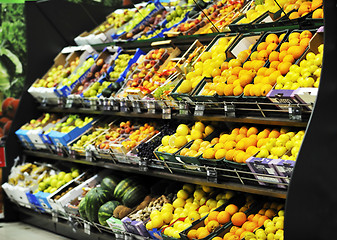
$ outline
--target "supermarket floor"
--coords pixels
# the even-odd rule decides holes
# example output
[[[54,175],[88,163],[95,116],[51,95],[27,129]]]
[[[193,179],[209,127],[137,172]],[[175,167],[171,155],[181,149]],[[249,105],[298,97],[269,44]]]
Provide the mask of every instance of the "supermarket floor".
[[[30,239],[39,240],[47,240],[45,239],[52,240],[65,240],[70,239],[44,230],[43,230],[21,222],[17,222],[7,223],[0,222],[0,239],[5,240],[12,240],[25,239],[32,240]]]

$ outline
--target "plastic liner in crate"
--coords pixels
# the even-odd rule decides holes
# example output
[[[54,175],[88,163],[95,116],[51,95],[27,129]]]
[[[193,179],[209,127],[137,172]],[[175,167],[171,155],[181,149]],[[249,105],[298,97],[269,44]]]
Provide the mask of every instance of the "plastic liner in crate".
[[[282,188],[286,188],[286,186],[281,184],[282,182],[283,184],[282,178],[279,178],[279,176],[273,165],[283,161],[283,160],[279,159],[275,159],[261,158],[252,157],[246,160],[247,165],[254,176],[258,181],[259,184],[265,186]]]
[[[232,198],[226,203],[215,209],[215,211],[223,211],[230,204],[234,204],[240,208],[245,205],[246,201],[245,200],[245,196],[243,195],[239,195]],[[200,227],[204,227],[204,220],[209,216],[207,215],[202,218],[193,222],[191,226],[188,228],[179,233],[181,237],[182,240],[190,240],[187,236],[188,232],[193,229],[197,229]],[[230,222],[229,222],[225,224],[220,228],[219,228],[210,234],[206,237],[201,239],[206,240],[211,239],[218,235],[222,230],[224,228],[229,225],[230,225]],[[255,209],[253,204],[252,207],[248,210],[245,212],[252,211],[259,211]]]

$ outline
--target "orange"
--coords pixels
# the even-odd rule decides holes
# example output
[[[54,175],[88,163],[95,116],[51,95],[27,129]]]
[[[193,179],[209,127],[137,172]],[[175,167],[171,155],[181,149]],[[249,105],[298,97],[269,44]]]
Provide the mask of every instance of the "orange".
[[[196,237],[197,231],[196,229],[192,229],[187,233],[187,237],[192,240],[193,239],[197,238]]]
[[[218,211],[213,211],[209,213],[208,217],[209,221],[216,220],[217,220],[217,217],[219,213]]]
[[[293,32],[289,34],[288,41],[289,41],[294,38],[300,38],[300,33],[298,32]]]
[[[270,43],[267,47],[266,50],[269,54],[270,53],[276,49],[278,45],[279,44],[274,43]]]
[[[207,228],[203,228],[203,226],[201,231],[199,231],[200,227],[197,231],[197,238],[200,239],[207,237],[210,233]]]
[[[231,220],[233,224],[233,225],[238,226],[242,226],[243,224],[247,219],[247,217],[245,213],[243,212],[237,212],[233,214],[231,218]]]
[[[312,18],[324,18],[324,14],[323,9],[316,9],[313,13]]]
[[[257,50],[259,52],[262,50],[266,50],[266,49],[268,45],[266,42],[261,42],[259,45],[258,43]]]
[[[240,228],[236,230],[235,233],[236,236],[240,236],[244,231],[245,233],[245,229],[244,228]],[[239,239],[241,239],[240,237]]]
[[[231,237],[236,235],[235,234],[231,232],[228,232],[224,235],[223,240],[227,240]]]
[[[294,38],[290,40],[289,41],[289,47],[294,46],[298,46],[300,41],[300,39],[298,38]]]
[[[233,94],[234,96],[238,96],[243,93],[243,89],[242,86],[239,85],[237,86],[233,89]]]
[[[222,225],[230,221],[231,215],[226,211],[221,211],[217,216],[217,221]]]
[[[215,89],[216,93],[221,96],[224,95],[224,89],[226,85],[225,83],[218,83]]]
[[[270,67],[273,68],[277,69],[279,64],[280,64],[280,61],[273,61],[270,63]]]
[[[272,85],[268,84],[264,84],[261,88],[261,96],[266,96],[273,87]]]
[[[279,55],[279,61],[282,62],[283,62],[284,57],[289,54],[288,53],[287,51],[281,51]]]
[[[239,59],[231,59],[228,64],[228,67],[231,68],[237,67],[241,66],[242,63],[241,62]]]
[[[215,220],[210,220],[207,225],[206,227],[209,233],[211,233],[215,231],[216,229],[220,227],[220,224]]]
[[[227,96],[233,96],[233,92],[234,86],[233,84],[227,84],[226,86],[225,84],[224,90],[224,94]]]
[[[240,128],[235,128],[231,131],[231,135],[232,134],[238,135],[240,132]]]
[[[277,70],[273,68],[269,68],[265,71],[265,75],[263,76],[269,76],[275,71]]]
[[[240,86],[243,87],[251,83],[253,79],[253,76],[252,76],[248,74],[245,74],[239,78]]]
[[[260,138],[258,141],[256,146],[259,148],[260,148],[268,142],[270,140],[267,138]],[[267,136],[268,138],[268,135]]]
[[[254,60],[252,64],[253,65],[253,69],[256,71],[257,71],[262,67],[264,67],[262,66],[266,63],[262,60]]]
[[[275,34],[268,34],[268,35],[265,40],[265,42],[269,44],[272,43],[278,44],[279,43],[279,39],[277,35]]]
[[[245,163],[246,161],[246,160],[251,156],[243,151],[240,151],[235,157],[235,159],[234,157],[235,162],[241,163]],[[247,210],[248,208],[246,209],[240,209],[240,212]]]
[[[245,86],[244,89],[244,95],[246,96],[250,96],[250,90],[253,85],[254,84],[249,84]]]
[[[204,220],[204,225],[206,226],[207,225],[209,221],[208,217],[207,216]]]
[[[280,132],[277,130],[272,130],[268,136],[268,138],[278,138],[280,136]]]
[[[238,76],[240,72],[242,69],[242,67],[238,66],[237,66],[232,69],[231,70],[231,74],[234,75]]]
[[[313,35],[309,30],[305,30],[301,32],[300,35],[300,39],[308,38],[311,39]]]
[[[283,42],[280,47],[279,51],[282,52],[283,51],[287,51],[289,47],[289,43],[287,42]]]
[[[323,4],[323,0],[314,0],[312,1],[311,10],[316,10],[314,9],[320,10],[322,9],[316,9]]]
[[[237,143],[242,139],[246,137],[246,135],[242,134],[238,134],[235,139],[236,144]]]
[[[292,56],[294,55],[288,54],[283,58],[283,62],[289,62],[294,63],[295,61],[294,57]]]
[[[261,216],[258,220],[257,224],[259,228],[260,227],[261,227],[267,219],[270,219],[266,216]]]
[[[281,62],[278,67],[279,72],[283,75],[287,74],[289,71],[289,69],[292,65],[292,63],[288,62]]]
[[[259,210],[258,214],[263,215],[266,213],[264,212],[268,209],[263,208]]]
[[[242,139],[237,143],[235,148],[238,150],[245,150],[245,139],[246,138]]]
[[[266,50],[262,50],[258,52],[257,58],[258,60],[267,61],[269,56],[269,52]]]
[[[256,76],[254,79],[254,84],[257,84],[262,82],[264,78],[264,76],[259,75],[261,76]]]
[[[227,78],[227,84],[233,84],[234,81],[238,79],[239,78],[235,75],[231,75],[231,76]]]
[[[251,53],[250,58],[252,60],[257,60],[258,51],[253,51],[255,52]]]
[[[214,68],[216,69],[213,69],[212,74],[211,74],[213,78],[217,76],[220,76],[221,72],[222,71],[218,68]]]
[[[239,59],[242,63],[247,59],[249,55],[247,51],[242,51],[237,55],[237,59]]]
[[[246,61],[243,65],[243,69],[250,70],[252,68],[251,63],[253,62],[249,61]]]
[[[255,214],[255,215],[252,220],[253,222],[258,223],[258,221],[261,216],[260,214]]]
[[[276,211],[275,210],[270,208],[271,209],[267,209],[265,213],[265,217],[266,216],[271,219],[272,218],[276,215]]]
[[[289,47],[288,52],[290,54],[292,54],[295,59],[297,59],[301,57],[301,56],[305,51],[305,47],[301,46],[291,46],[293,47]]]
[[[239,134],[242,134],[246,136],[247,134],[248,129],[247,128],[246,126],[242,126],[239,130]]]
[[[225,159],[229,161],[233,161],[234,157],[235,149],[231,149],[227,151],[225,157]]]
[[[230,230],[230,232],[234,234],[237,230],[238,229],[240,228],[236,226],[232,226]]]
[[[247,130],[247,134],[248,138],[250,135],[257,134],[258,133],[258,129],[255,127],[251,127]]]
[[[272,86],[276,84],[277,80],[277,78],[281,75],[280,71],[277,70],[275,71],[271,74],[270,73],[269,80],[269,84],[273,85]]]
[[[298,14],[302,17],[303,16],[311,11],[311,2],[304,2],[306,3],[302,3],[298,10]]]
[[[257,139],[252,137],[248,138],[245,140],[246,147],[245,145],[246,150],[247,149],[252,146],[255,146],[256,148],[257,143]]]
[[[227,151],[234,148],[236,146],[236,142],[234,141],[227,141],[224,146],[224,150],[225,148]]]
[[[262,131],[258,134],[257,139],[258,140],[262,138],[267,138],[269,135],[270,131],[266,129]]]
[[[228,69],[228,62],[223,62],[221,65],[221,71],[223,71],[227,69]]]
[[[275,51],[272,51],[269,56],[269,61],[271,62],[280,60],[279,59],[279,52]]]
[[[253,232],[258,226],[258,224],[256,222],[250,221],[249,220],[248,224],[247,224],[245,229],[250,232]]]
[[[299,13],[295,11],[296,12],[292,12],[289,16],[289,19],[296,19],[300,17]]]
[[[252,220],[255,215],[253,214],[251,214],[247,217],[248,221],[251,221],[252,223]]]
[[[259,75],[265,76],[265,72],[269,69],[266,67],[261,67],[257,72],[257,76],[261,76]]]
[[[217,237],[212,238],[212,240],[223,240],[223,238],[217,236]]]
[[[309,46],[309,43],[311,39],[309,38],[304,38],[300,40],[300,46],[304,47],[305,48]]]
[[[237,206],[233,204],[228,204],[230,205],[226,206],[225,211],[228,212],[232,217],[237,211],[238,213],[238,208]]]

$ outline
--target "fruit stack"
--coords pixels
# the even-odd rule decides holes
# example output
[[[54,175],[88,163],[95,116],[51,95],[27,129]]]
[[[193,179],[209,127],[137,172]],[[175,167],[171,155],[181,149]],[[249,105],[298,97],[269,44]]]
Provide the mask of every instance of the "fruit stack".
[[[177,192],[176,197],[172,204],[165,204],[161,210],[152,212],[150,216],[150,220],[147,222],[146,227],[152,236],[154,232],[175,238],[180,238],[179,233],[190,227],[192,223],[208,215],[213,210],[225,204],[234,196],[234,192],[230,191],[227,191],[215,193],[213,188],[205,186],[186,184],[184,184],[182,189]]]

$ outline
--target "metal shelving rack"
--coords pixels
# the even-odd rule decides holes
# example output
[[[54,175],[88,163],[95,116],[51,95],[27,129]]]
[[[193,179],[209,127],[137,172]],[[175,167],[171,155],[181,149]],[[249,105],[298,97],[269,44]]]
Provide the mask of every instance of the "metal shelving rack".
[[[292,179],[289,186],[289,190],[262,186],[258,184],[253,176],[247,179],[251,182],[246,184],[244,177],[239,176],[235,181],[225,181],[220,178],[215,182],[202,175],[197,176],[184,173],[175,172],[176,169],[156,168],[149,164],[147,171],[142,171],[138,165],[129,165],[103,160],[89,161],[62,156],[45,152],[39,152],[21,149],[13,132],[26,122],[46,111],[58,113],[71,113],[122,116],[144,118],[162,119],[162,114],[159,108],[154,114],[145,113],[146,109],[142,109],[143,113],[123,112],[116,112],[90,107],[71,108],[67,109],[55,106],[43,106],[37,105],[33,98],[25,91],[6,143],[6,154],[9,167],[18,154],[30,158],[38,158],[51,161],[65,161],[139,174],[143,174],[185,182],[201,184],[279,198],[287,200],[285,231],[285,239],[309,238],[313,236],[310,222],[321,214],[318,207],[310,216],[302,217],[305,210],[310,208],[310,201],[304,202],[303,198],[311,197],[315,206],[319,206],[320,201],[313,191],[308,193],[305,179],[312,178],[314,174],[308,170],[307,162],[312,163],[310,167],[317,166],[313,159],[317,154],[311,155],[309,142],[319,135],[306,134]],[[33,2],[26,3],[28,54],[28,71],[26,85],[27,90],[33,81],[44,73],[45,69],[49,68],[51,60],[63,46],[69,46],[75,36],[79,35],[81,30],[75,31],[70,34],[68,27],[69,23],[60,16],[57,17],[57,9],[63,10],[66,6],[70,6],[72,19],[76,17],[78,8],[64,1],[47,1],[39,3]],[[332,109],[337,107],[337,103],[332,106],[325,102],[325,107],[317,101],[315,108],[321,109],[325,114],[323,118],[315,113],[311,117],[311,111],[302,111],[302,120],[294,120],[289,117],[289,111],[285,110],[281,111],[264,109],[259,109],[263,103],[246,103],[245,108],[239,105],[243,103],[233,103],[238,114],[234,116],[225,116],[223,103],[217,103],[218,112],[210,114],[206,113],[201,116],[193,115],[194,107],[189,105],[190,115],[180,115],[178,110],[173,110],[170,118],[191,121],[198,120],[219,121],[231,123],[257,124],[274,126],[309,127],[309,131],[314,128],[312,121],[316,118],[316,128],[318,119],[327,120],[331,115],[326,113],[327,106]],[[126,234],[119,236],[109,232],[94,231],[89,237],[80,226],[75,232],[70,220],[61,217],[56,223],[49,214],[45,214],[7,204],[5,215],[12,216],[13,212],[18,211],[21,220],[75,239],[82,239],[135,238]],[[322,73],[322,78],[327,83],[332,73],[328,73],[327,69],[334,70],[333,65],[327,68],[326,59],[328,54],[331,58],[337,51],[332,46],[337,45],[336,28],[332,30],[333,22],[337,22],[337,15],[332,13],[336,8],[337,0],[333,0],[324,3],[325,21],[329,20],[331,24],[328,32],[328,25],[325,25],[326,32],[330,33],[331,40],[336,42],[325,43],[324,66]],[[217,33],[204,35],[190,36],[180,36],[170,39],[171,43],[183,50],[187,49],[196,38],[203,43],[209,43]],[[302,29],[323,26],[323,21],[312,21],[303,22],[289,21],[279,26],[273,26],[274,30],[285,29]],[[145,40],[134,42],[120,42],[115,44],[127,49],[140,47],[146,51],[151,49],[151,43],[157,40]],[[328,179],[329,183],[337,184],[337,180],[328,176],[334,176],[333,172],[337,164],[329,162],[332,167],[315,176],[315,178]],[[263,24],[260,29],[252,29],[252,31],[265,31],[273,25]],[[333,91],[328,91],[329,87],[325,84],[325,88],[321,86],[319,92],[330,92],[331,100]],[[334,193],[334,198],[326,198],[324,202],[328,206],[337,198]],[[331,146],[330,151],[323,152],[322,156],[328,158],[329,154],[335,148]],[[48,42],[40,37],[39,32],[45,32]],[[83,18],[75,22],[76,27],[83,25]],[[107,45],[97,45],[92,46],[98,50],[102,49]],[[327,145],[327,141],[318,141],[317,146]],[[52,17],[45,21],[45,13],[52,13]],[[294,229],[300,225],[305,232]],[[316,184],[316,189],[325,188],[321,185]],[[9,173],[9,168],[4,172],[5,178]],[[65,34],[62,36],[62,29],[66,29]],[[330,146],[335,141],[329,141]],[[331,51],[327,52],[328,45]],[[247,109],[247,104],[252,105]],[[300,186],[303,190],[299,191]]]

